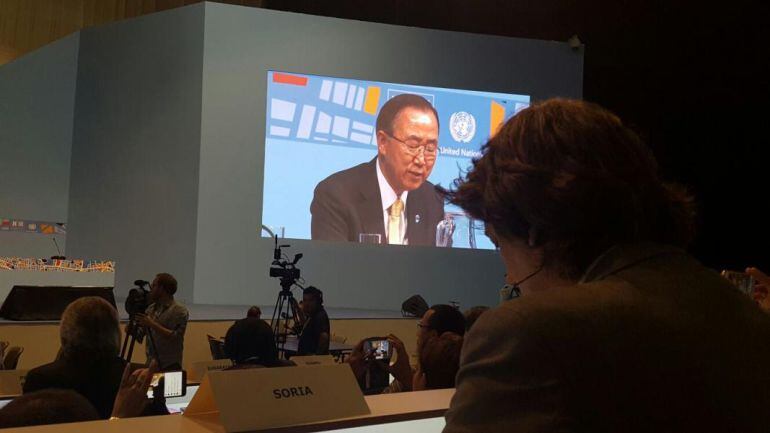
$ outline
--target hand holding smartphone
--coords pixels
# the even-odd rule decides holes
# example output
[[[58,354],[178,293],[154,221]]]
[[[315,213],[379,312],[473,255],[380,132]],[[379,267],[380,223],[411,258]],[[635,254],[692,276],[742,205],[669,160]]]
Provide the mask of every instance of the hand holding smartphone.
[[[724,278],[731,282],[737,288],[742,292],[747,295],[751,296],[754,288],[755,282],[753,276],[747,273],[727,270],[722,270],[720,275]]]
[[[147,392],[147,399],[154,399],[155,393],[159,393],[167,398],[174,397],[180,397],[186,395],[186,371],[182,370],[180,371],[160,372],[154,374]]]
[[[371,337],[364,340],[363,348],[364,354],[366,359],[370,359],[381,360],[389,362],[392,357],[393,350],[392,346],[386,337]]]

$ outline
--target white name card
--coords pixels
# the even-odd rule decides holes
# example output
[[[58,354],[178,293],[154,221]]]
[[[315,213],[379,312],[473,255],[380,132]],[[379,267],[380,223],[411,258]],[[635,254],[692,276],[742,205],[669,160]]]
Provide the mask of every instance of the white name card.
[[[344,364],[301,367],[260,368],[224,371],[211,371],[204,378],[203,382],[185,411],[184,416],[196,417],[218,412],[220,420],[226,432],[237,432],[281,427],[360,416],[369,414],[369,409],[349,366]]]
[[[307,367],[307,366],[324,365],[331,365],[336,364],[334,359],[332,355],[309,355],[305,356],[292,356],[290,360],[298,366]]]
[[[231,359],[221,359],[217,360],[193,362],[188,373],[188,379],[192,381],[201,382],[206,373],[212,371],[221,371],[234,365]]]
[[[0,370],[0,396],[16,396],[22,394],[22,386],[28,370]]]

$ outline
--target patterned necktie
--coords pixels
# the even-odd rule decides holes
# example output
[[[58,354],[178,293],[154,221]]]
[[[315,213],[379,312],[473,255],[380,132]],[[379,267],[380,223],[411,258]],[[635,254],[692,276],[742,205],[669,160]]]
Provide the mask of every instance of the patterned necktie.
[[[404,206],[399,197],[391,206],[389,209],[388,236],[388,244],[402,244],[400,233],[400,221]]]

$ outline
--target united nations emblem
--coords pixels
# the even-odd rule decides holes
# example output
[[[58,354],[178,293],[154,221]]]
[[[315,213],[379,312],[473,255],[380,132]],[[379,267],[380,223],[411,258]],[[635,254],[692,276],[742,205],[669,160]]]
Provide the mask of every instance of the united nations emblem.
[[[457,142],[466,143],[470,142],[474,138],[476,127],[476,122],[474,116],[467,112],[462,111],[451,114],[449,127],[452,138]]]

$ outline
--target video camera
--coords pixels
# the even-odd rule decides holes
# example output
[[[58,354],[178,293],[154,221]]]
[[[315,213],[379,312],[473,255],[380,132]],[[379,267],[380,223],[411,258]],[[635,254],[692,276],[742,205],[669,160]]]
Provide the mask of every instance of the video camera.
[[[300,278],[300,269],[295,266],[304,255],[301,253],[295,254],[293,261],[289,262],[288,259],[283,259],[281,248],[290,247],[288,244],[282,245],[278,245],[278,237],[276,234],[275,239],[274,259],[271,265],[269,275],[272,277],[293,282]]]
[[[137,286],[130,290],[127,298],[125,302],[125,309],[131,319],[137,314],[144,314],[150,303],[149,295],[150,291],[145,286],[149,285],[149,282],[142,280],[135,280],[134,283]]]
[[[149,344],[153,347],[153,352],[157,354],[153,338],[151,333],[141,332],[137,316],[145,313],[150,303],[150,291],[147,287],[150,283],[144,280],[134,280],[135,287],[131,289],[125,302],[125,309],[129,316],[129,321],[125,329],[125,338],[121,350],[120,357],[129,363],[132,357],[134,345],[136,341],[143,342],[145,334],[149,337]]]

